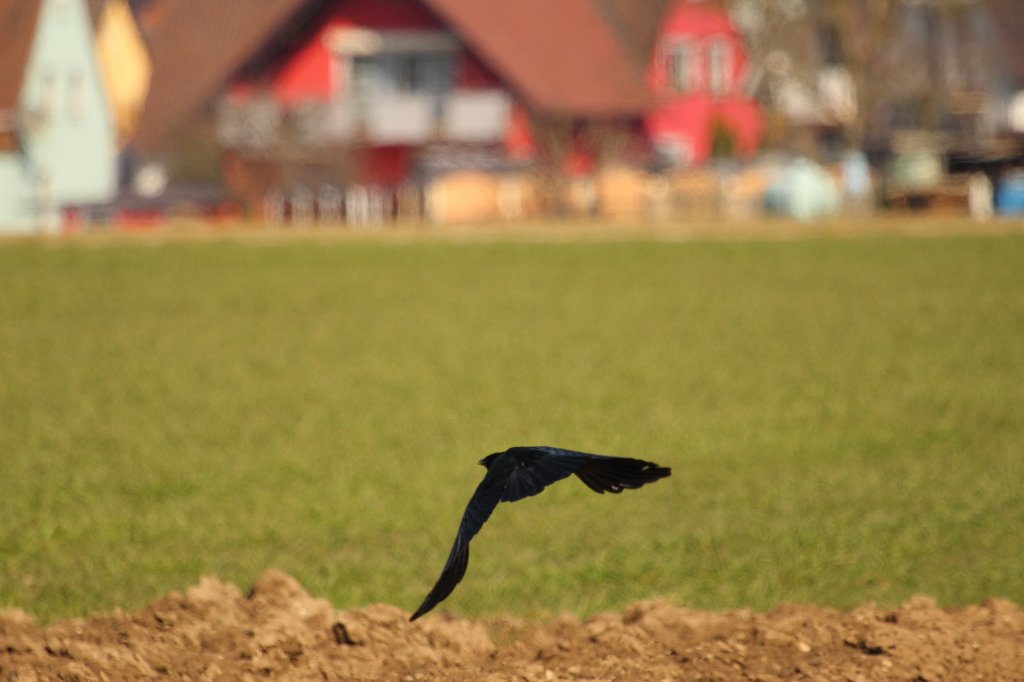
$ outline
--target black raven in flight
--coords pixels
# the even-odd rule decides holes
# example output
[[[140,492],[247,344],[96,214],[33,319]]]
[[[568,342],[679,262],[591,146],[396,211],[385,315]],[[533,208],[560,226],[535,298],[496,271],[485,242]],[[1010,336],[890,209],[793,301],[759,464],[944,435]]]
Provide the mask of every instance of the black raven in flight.
[[[490,454],[478,463],[487,468],[487,472],[468,503],[447,561],[437,582],[410,620],[416,620],[449,596],[465,574],[468,562],[470,541],[479,531],[499,502],[513,502],[539,493],[548,485],[574,474],[588,487],[598,493],[619,493],[625,489],[633,489],[670,475],[671,469],[638,459],[591,454],[544,446],[514,447],[503,452]]]

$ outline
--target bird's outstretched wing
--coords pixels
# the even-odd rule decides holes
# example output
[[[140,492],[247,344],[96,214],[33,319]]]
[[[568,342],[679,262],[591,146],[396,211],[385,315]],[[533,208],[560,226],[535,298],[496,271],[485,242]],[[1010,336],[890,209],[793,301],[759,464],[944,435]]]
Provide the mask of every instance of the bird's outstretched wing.
[[[633,489],[670,475],[671,469],[643,460],[592,454],[544,446],[511,448],[503,453],[494,453],[480,462],[489,469],[467,505],[452,548],[438,580],[410,620],[416,620],[449,596],[465,574],[468,563],[470,541],[479,531],[500,501],[512,502],[537,494],[550,484],[574,474],[596,493],[619,493],[625,489]]]
[[[470,542],[490,516],[500,500],[504,487],[496,478],[488,475],[479,485],[470,500],[465,511],[452,548],[438,580],[410,620],[415,620],[429,611],[451,594],[457,584],[463,579],[468,563]]]

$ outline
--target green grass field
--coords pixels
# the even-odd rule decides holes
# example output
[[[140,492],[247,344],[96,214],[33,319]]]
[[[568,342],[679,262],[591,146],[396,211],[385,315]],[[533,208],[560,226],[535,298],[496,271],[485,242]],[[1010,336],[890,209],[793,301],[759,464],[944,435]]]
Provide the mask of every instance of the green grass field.
[[[512,444],[544,444],[647,458],[674,468],[673,477],[636,493],[596,496],[573,479],[515,505],[501,505],[474,544],[467,578],[440,608],[465,615],[591,613],[652,596],[699,608],[770,607],[787,600],[845,607],[870,599],[889,605],[918,592],[958,605],[997,595],[1024,602],[1024,237],[1006,236],[661,242],[653,240],[532,243],[511,239],[480,241],[295,240],[279,243],[11,242],[0,247],[0,607],[22,607],[45,620],[140,605],[209,574],[245,587],[268,567],[280,568],[342,609],[385,600],[412,610],[434,584],[464,508],[483,472],[476,460]]]

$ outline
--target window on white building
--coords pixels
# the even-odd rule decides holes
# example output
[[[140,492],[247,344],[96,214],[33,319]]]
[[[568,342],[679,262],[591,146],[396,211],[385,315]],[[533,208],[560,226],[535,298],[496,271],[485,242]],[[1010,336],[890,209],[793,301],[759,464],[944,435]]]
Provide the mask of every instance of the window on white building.
[[[71,119],[76,121],[81,119],[85,114],[86,104],[85,81],[82,73],[76,70],[68,75],[67,80],[67,93],[66,91],[68,113]]]
[[[52,119],[57,110],[58,98],[58,85],[56,71],[52,68],[46,68],[43,72],[39,83],[39,89],[38,110],[44,120],[48,121]]]

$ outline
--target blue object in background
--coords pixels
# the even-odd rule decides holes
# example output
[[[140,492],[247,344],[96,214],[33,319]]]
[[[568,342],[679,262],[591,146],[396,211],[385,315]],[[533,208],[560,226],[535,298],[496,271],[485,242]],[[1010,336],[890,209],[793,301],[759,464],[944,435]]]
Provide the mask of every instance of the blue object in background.
[[[995,207],[997,214],[1015,216],[1024,215],[1024,170],[1018,169],[1009,172],[999,180],[995,195]]]
[[[843,155],[842,164],[843,192],[848,199],[855,201],[863,201],[870,197],[872,190],[872,184],[870,167],[866,155],[858,150],[849,150]]]

